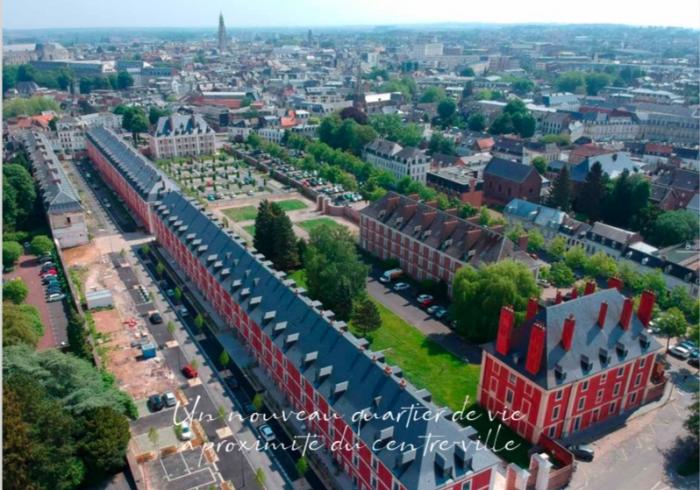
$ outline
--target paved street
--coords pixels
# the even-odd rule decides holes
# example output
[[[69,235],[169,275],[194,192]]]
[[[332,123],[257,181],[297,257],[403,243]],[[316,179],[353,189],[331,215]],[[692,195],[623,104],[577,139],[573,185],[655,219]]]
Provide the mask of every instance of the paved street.
[[[698,389],[698,378],[692,374],[698,371],[688,366],[685,362],[671,359],[672,366],[671,377],[674,386],[669,402],[661,408],[628,421],[626,426],[600,439],[593,444],[596,452],[594,461],[590,463],[578,462],[570,488],[574,490],[592,489],[643,490],[698,489],[697,477],[685,478],[678,476],[674,469],[689,455],[690,447],[683,424],[688,415],[687,407],[692,403],[692,393]],[[621,465],[626,469],[620,471]]]
[[[416,327],[428,337],[436,342],[449,351],[466,361],[472,363],[481,363],[481,350],[476,346],[469,344],[448,328],[446,324],[434,318],[420,308],[414,300],[414,294],[409,290],[399,293],[390,289],[393,284],[385,285],[377,280],[377,275],[373,273],[368,277],[367,290],[370,295],[410,324]]]

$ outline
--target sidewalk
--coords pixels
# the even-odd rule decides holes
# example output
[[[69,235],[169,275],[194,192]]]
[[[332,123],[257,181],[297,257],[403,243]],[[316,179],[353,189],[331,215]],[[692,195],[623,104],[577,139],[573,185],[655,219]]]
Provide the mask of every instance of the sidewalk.
[[[134,253],[134,249],[129,249],[129,259],[134,265],[134,270],[141,284],[145,285],[152,291],[157,292],[153,299],[155,304],[165,317],[172,316],[177,328],[173,334],[187,360],[197,359],[199,366],[199,376],[202,380],[215,379],[220,381],[212,383],[203,382],[202,385],[215,406],[225,407],[231,412],[236,410],[234,403],[228,396],[224,390],[219,373],[212,369],[213,364],[190,337],[188,332],[182,325],[163,296],[159,289]],[[260,468],[265,472],[265,486],[270,489],[291,488],[290,484],[277,470],[274,463],[266,453],[257,451],[242,451],[254,472]],[[237,440],[246,445],[254,446],[257,440],[257,436],[235,416],[227,417],[226,424],[232,432]],[[169,264],[183,282],[188,282],[170,259]],[[159,251],[165,258],[170,258],[164,250],[159,247]],[[207,303],[201,303],[204,307],[208,307]],[[215,321],[219,319],[212,316]],[[197,301],[201,301],[198,296]]]

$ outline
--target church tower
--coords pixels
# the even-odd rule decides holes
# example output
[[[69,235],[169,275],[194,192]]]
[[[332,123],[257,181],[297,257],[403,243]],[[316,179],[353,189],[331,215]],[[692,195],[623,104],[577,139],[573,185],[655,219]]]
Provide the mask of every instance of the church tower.
[[[220,53],[226,50],[228,46],[228,39],[224,22],[223,14],[221,12],[219,17],[218,34],[218,47]]]

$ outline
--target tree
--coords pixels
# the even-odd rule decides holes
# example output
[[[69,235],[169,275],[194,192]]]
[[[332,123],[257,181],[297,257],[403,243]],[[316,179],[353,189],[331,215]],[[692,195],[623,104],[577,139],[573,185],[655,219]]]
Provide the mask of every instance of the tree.
[[[485,116],[481,113],[474,113],[469,116],[467,123],[469,129],[473,131],[483,131],[486,126],[486,120]]]
[[[34,348],[43,335],[44,329],[37,308],[32,305],[17,305],[13,303],[3,302],[2,313],[3,311],[3,347],[14,345],[24,344]]]
[[[154,427],[150,427],[148,431],[148,438],[152,445],[155,451],[158,448],[159,434],[156,428]]]
[[[252,403],[256,411],[260,412],[263,408],[264,406],[264,399],[261,393],[256,393],[252,399]]]
[[[35,488],[32,481],[32,471],[36,463],[34,454],[37,450],[31,437],[31,424],[23,420],[24,411],[17,394],[7,383],[3,383],[3,410],[2,417],[5,430],[3,434],[3,487],[8,488]]]
[[[617,273],[617,261],[600,250],[587,259],[584,265],[584,269],[585,273],[593,277],[602,277],[607,279],[616,275]]]
[[[585,78],[586,93],[593,96],[598,95],[599,91],[610,83],[610,77],[604,73],[597,72],[593,72],[586,75]]]
[[[295,465],[296,470],[299,476],[302,477],[309,471],[309,465],[308,461],[305,456],[301,456],[297,461]]]
[[[162,109],[155,106],[151,106],[149,109],[148,118],[150,125],[156,125],[160,117],[168,116],[171,112],[164,108]]]
[[[513,125],[512,116],[506,113],[502,113],[494,119],[489,128],[489,133],[498,135],[499,134],[505,134],[512,133],[516,130]]]
[[[378,308],[374,303],[367,295],[364,294],[359,296],[354,300],[352,308],[351,319],[352,322],[362,336],[366,336],[368,333],[377,329],[381,326],[381,319]]]
[[[557,262],[553,263],[549,270],[548,275],[549,280],[554,286],[562,288],[571,286],[575,281],[575,274],[562,260]]]
[[[460,76],[465,77],[473,77],[476,75],[475,74],[474,70],[470,67],[465,67],[460,70]]]
[[[689,408],[690,413],[683,426],[690,432],[691,436],[695,439],[696,443],[700,437],[700,402],[699,397],[700,395],[696,392],[693,397],[693,402]],[[695,449],[696,454],[695,455],[697,458],[697,446]]]
[[[624,170],[613,182],[612,189],[605,199],[603,216],[607,222],[615,226],[627,228],[643,208],[647,207],[651,190],[649,182],[641,175],[637,174],[631,175],[628,170]]]
[[[570,209],[573,189],[570,178],[569,170],[567,165],[564,165],[553,181],[551,190],[548,199],[548,205],[562,210],[567,211]]]
[[[125,416],[109,407],[99,407],[89,411],[83,416],[81,425],[84,432],[81,438],[78,449],[86,465],[91,478],[101,474],[115,472],[124,466],[127,446],[130,438],[129,423]]]
[[[596,161],[591,167],[588,173],[584,184],[576,200],[576,206],[578,211],[585,214],[591,221],[598,221],[601,215],[601,206],[606,194],[606,188],[601,163]]]
[[[204,326],[205,322],[203,315],[200,313],[198,313],[194,320],[194,324],[197,329],[197,331],[201,333]]]
[[[520,95],[524,95],[533,90],[535,84],[530,80],[524,78],[520,78],[511,82],[511,87],[514,92]]]
[[[175,330],[176,332],[176,324],[172,321],[168,321],[166,325],[166,328],[171,337],[174,336]]]
[[[567,249],[566,240],[561,236],[556,236],[549,244],[548,252],[553,258],[558,259],[562,259]]]
[[[228,366],[231,361],[231,360],[230,356],[226,350],[222,350],[219,357],[219,362],[224,369]]]
[[[547,163],[544,157],[539,156],[534,158],[533,159],[531,163],[532,165],[537,171],[540,175],[544,175],[546,171],[547,167]]]
[[[28,223],[30,218],[35,210],[37,197],[35,185],[31,175],[27,169],[21,165],[13,163],[8,163],[2,165],[3,173],[3,189],[5,189],[5,183],[14,190],[15,208],[14,222],[19,223]]]
[[[442,100],[438,103],[437,110],[438,115],[443,125],[444,126],[448,126],[450,122],[455,113],[456,109],[456,103],[451,99],[447,98]]]
[[[182,299],[183,294],[181,289],[178,287],[176,287],[173,292],[173,296],[174,300],[176,303],[180,303]]]
[[[30,244],[30,249],[33,255],[42,256],[47,254],[53,251],[54,245],[52,241],[48,236],[44,235],[36,235],[32,240]]]
[[[3,373],[9,377],[15,375],[29,376],[40,384],[52,398],[59,400],[67,411],[75,415],[80,415],[98,407],[110,407],[118,412],[133,418],[137,414],[135,406],[129,396],[114,387],[114,376],[96,370],[90,363],[82,359],[53,350],[38,352],[32,351],[30,347],[23,345],[16,345],[4,348]]]
[[[134,142],[138,144],[139,138],[139,133],[146,132],[148,131],[148,120],[146,116],[142,110],[134,115],[131,121],[131,129]]]
[[[121,90],[126,89],[134,85],[134,80],[132,76],[126,71],[121,71],[117,74],[116,85],[117,83],[117,88]]]
[[[564,253],[564,260],[568,266],[575,270],[578,269],[584,269],[586,265],[588,258],[586,253],[584,249],[581,245],[577,245],[570,248]]]
[[[14,266],[22,255],[23,250],[22,246],[18,243],[13,241],[3,241],[3,264],[5,268],[10,268]]]
[[[656,325],[660,332],[667,337],[666,351],[669,347],[671,338],[681,336],[685,334],[688,328],[688,324],[682,311],[676,307],[671,307],[656,318]]]
[[[433,154],[437,153],[441,153],[447,155],[454,155],[456,152],[455,145],[453,140],[445,137],[441,133],[433,132],[428,147],[429,151]]]
[[[565,92],[570,92],[574,93],[579,91],[583,88],[585,84],[585,80],[583,74],[580,72],[576,72],[572,71],[570,72],[566,72],[558,77],[555,84],[558,90]]]
[[[440,101],[445,98],[445,93],[443,89],[438,87],[428,87],[423,93],[420,99],[420,103],[435,103]]]
[[[322,302],[325,307],[334,311],[339,319],[346,320],[350,317],[352,300],[365,290],[368,268],[358,258],[354,238],[346,227],[330,227],[326,225],[322,225],[311,231],[304,262],[307,274],[307,283],[311,297]]]
[[[666,246],[691,241],[698,237],[700,232],[697,215],[685,210],[663,212],[658,218],[652,227],[651,234],[648,238],[650,242],[658,246]]]
[[[155,271],[156,273],[159,278],[162,278],[165,271],[165,267],[163,263],[160,261],[156,264]]]
[[[545,241],[544,237],[540,231],[536,228],[532,228],[527,232],[528,238],[528,251],[535,252],[544,249],[545,245]]]
[[[3,288],[3,301],[10,301],[15,304],[21,304],[27,297],[29,290],[22,278],[18,277],[4,283]]]
[[[75,308],[70,308],[68,315],[67,332],[69,351],[78,357],[92,362],[92,351],[88,339],[87,329],[85,327],[85,320],[80,316]]]
[[[458,330],[469,339],[476,342],[483,342],[493,340],[497,332],[498,318],[502,306],[512,305],[519,321],[523,319],[528,299],[532,297],[539,297],[539,291],[532,273],[524,264],[511,260],[506,260],[491,264],[477,270],[470,266],[464,266],[457,271],[453,284],[452,318],[456,318]]]
[[[265,488],[265,484],[266,478],[264,471],[262,468],[258,468],[255,473],[255,478],[256,482],[260,488]]]

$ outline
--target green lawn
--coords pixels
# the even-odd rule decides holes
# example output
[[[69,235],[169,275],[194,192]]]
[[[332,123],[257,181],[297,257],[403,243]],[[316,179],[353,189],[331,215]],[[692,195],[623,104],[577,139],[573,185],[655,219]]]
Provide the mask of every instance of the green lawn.
[[[231,219],[236,222],[254,220],[257,215],[257,207],[250,205],[252,206],[246,206],[222,209],[222,212]],[[297,199],[289,199],[287,200],[275,201],[284,211],[293,211],[307,208],[307,204],[302,201]]]
[[[298,210],[308,208],[307,204],[300,200],[296,199],[289,199],[275,202],[286,212]]]
[[[344,226],[339,224],[335,221],[330,218],[322,217],[308,220],[302,222],[296,223],[297,225],[305,230],[310,233],[313,230],[317,228],[322,225],[327,225],[331,227],[337,227]]]
[[[255,237],[255,225],[247,225],[242,228],[252,237]]]
[[[230,208],[222,209],[222,212],[229,218],[236,222],[252,220],[256,218],[257,212],[257,208],[254,206],[243,206],[245,207]]]

